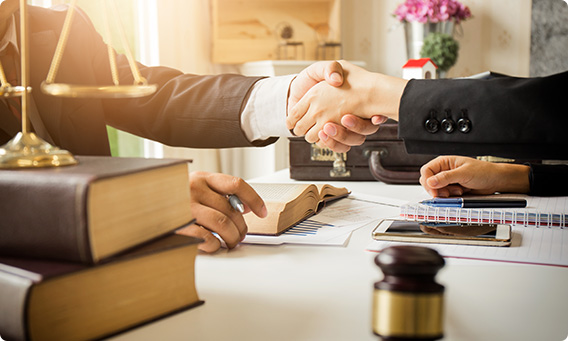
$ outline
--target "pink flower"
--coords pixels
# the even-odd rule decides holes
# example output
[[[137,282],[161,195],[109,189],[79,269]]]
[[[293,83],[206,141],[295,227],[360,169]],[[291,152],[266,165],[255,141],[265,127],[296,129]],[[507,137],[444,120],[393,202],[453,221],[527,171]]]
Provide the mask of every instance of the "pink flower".
[[[406,0],[405,2],[397,6],[393,14],[399,21],[416,22],[424,23],[429,22],[435,23],[453,20],[457,23],[471,17],[471,13],[468,7],[455,0]]]

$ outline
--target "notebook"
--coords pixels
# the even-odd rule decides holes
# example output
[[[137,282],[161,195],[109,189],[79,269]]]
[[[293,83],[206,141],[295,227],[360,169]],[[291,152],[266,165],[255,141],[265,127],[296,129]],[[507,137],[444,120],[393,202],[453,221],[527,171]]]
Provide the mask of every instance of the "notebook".
[[[485,208],[481,209],[473,208],[457,208],[435,207],[424,205],[417,203],[406,204],[400,207],[400,216],[404,219],[414,221],[445,222],[483,223],[506,224],[539,227],[551,227],[568,228],[568,197],[541,197],[521,196],[527,200],[527,208],[502,208],[496,209]]]

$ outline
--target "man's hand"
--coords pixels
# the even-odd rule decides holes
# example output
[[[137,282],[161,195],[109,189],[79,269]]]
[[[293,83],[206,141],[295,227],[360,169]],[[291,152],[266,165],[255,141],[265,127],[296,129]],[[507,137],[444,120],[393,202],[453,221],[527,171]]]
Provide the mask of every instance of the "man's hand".
[[[465,193],[480,194],[484,195],[498,192],[521,193],[528,193],[530,189],[529,178],[529,167],[524,165],[500,163],[492,163],[467,157],[455,156],[440,156],[430,161],[421,168],[420,184],[425,188],[428,193],[434,197],[462,196]]]
[[[204,243],[199,244],[199,249],[206,252],[216,252],[221,246],[220,240],[214,236],[213,232],[217,233],[224,242],[228,248],[233,248],[246,237],[247,227],[242,214],[234,210],[227,199],[227,195],[234,194],[238,196],[245,206],[245,213],[252,212],[262,218],[267,216],[267,210],[263,201],[248,183],[237,177],[218,173],[192,172],[190,176],[191,210],[196,220],[196,223],[179,230],[178,233],[204,239]]]
[[[351,147],[363,144],[367,136],[373,134],[379,129],[379,125],[385,123],[389,119],[385,116],[376,115],[372,117],[371,120],[361,118],[351,114],[346,114],[341,119],[341,125],[330,122],[326,123],[323,128],[318,134],[319,140],[317,144],[323,148],[328,148],[336,152],[341,153],[349,151]]]
[[[377,115],[369,119],[360,118],[354,115],[347,115],[345,122],[342,120],[343,126],[330,122],[323,126],[323,130],[318,132],[314,130],[310,137],[306,136],[306,140],[311,141],[316,141],[322,147],[327,147],[337,152],[347,152],[352,146],[362,144],[367,136],[377,131],[378,125],[386,121],[386,117]],[[320,82],[324,81],[334,87],[339,87],[343,85],[344,78],[348,76],[345,67],[352,69],[358,73],[362,73],[362,69],[356,67],[349,63],[344,61],[338,62],[319,62],[311,65],[300,73],[294,80],[291,85],[289,95],[287,112],[289,116],[293,116],[292,112],[297,103],[302,99],[306,93]],[[287,123],[289,129],[295,128],[293,122],[296,122],[296,118],[292,119],[288,116]],[[365,75],[369,72],[363,72]]]
[[[336,61],[321,61],[310,65],[299,73],[294,79],[290,85],[289,96],[288,94],[287,116],[290,111],[313,86],[322,81],[326,81],[330,85],[337,87],[343,85],[343,70],[341,64]]]

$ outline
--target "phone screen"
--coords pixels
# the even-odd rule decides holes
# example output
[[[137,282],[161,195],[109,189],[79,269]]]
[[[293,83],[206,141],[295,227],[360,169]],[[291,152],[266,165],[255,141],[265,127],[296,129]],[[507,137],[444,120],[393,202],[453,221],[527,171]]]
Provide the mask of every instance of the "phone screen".
[[[424,236],[428,235],[440,237],[457,238],[467,238],[496,239],[497,224],[470,224],[448,223],[434,223],[420,222],[398,221],[393,221],[384,233],[388,234],[393,233],[393,234],[409,236]]]

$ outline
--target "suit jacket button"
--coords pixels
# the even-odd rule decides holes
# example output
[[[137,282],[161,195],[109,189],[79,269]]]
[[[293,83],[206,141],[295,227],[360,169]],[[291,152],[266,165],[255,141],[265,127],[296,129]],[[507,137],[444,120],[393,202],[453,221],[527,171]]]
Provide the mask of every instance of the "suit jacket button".
[[[455,122],[450,118],[446,118],[442,120],[441,125],[442,128],[445,133],[449,133],[448,134],[453,132],[455,128]]]
[[[430,118],[425,121],[425,129],[430,133],[435,133],[439,130],[440,126],[439,122],[437,119],[433,118]]]
[[[472,125],[471,121],[469,119],[464,117],[465,118],[460,118],[457,123],[458,127],[458,130],[463,133],[468,133],[471,131]]]

